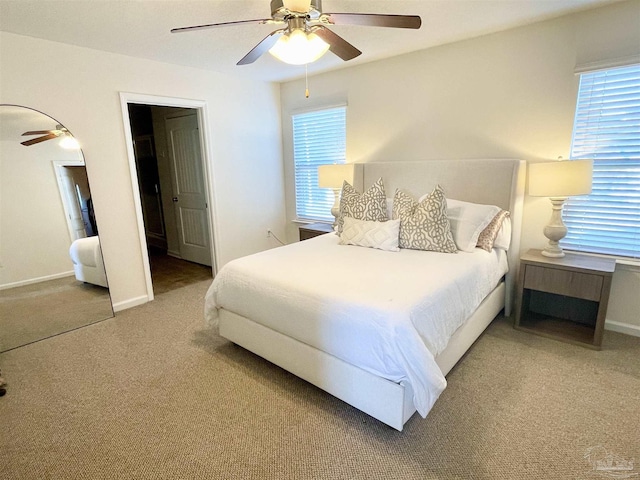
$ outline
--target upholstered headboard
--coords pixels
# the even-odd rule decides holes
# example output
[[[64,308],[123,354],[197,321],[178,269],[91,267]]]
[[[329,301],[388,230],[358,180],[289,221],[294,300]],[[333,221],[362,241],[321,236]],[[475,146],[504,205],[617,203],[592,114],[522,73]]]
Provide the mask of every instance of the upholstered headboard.
[[[354,184],[358,189],[365,189],[382,176],[388,199],[392,198],[397,187],[413,193],[417,197],[432,191],[437,184],[441,185],[447,197],[470,202],[485,204],[496,205],[510,212],[512,224],[512,239],[510,249],[508,253],[510,270],[506,278],[505,315],[510,315],[512,305],[520,251],[520,240],[526,170],[526,162],[522,160],[508,159],[468,159],[463,160],[434,160],[403,162],[375,162],[360,164]]]

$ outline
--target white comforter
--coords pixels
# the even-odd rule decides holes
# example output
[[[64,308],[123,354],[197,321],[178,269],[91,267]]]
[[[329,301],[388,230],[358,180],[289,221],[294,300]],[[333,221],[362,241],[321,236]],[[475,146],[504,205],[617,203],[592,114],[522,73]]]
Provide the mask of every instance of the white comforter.
[[[217,310],[222,307],[328,353],[370,372],[393,381],[411,383],[416,409],[424,418],[446,385],[446,381],[434,359],[446,346],[450,337],[474,311],[507,271],[506,252],[497,249],[490,253],[479,249],[472,253],[444,254],[403,249],[399,252],[389,252],[361,247],[339,245],[336,234],[328,234],[287,246],[266,251],[232,261],[219,271],[207,293],[205,303],[205,317],[213,326],[217,326]]]

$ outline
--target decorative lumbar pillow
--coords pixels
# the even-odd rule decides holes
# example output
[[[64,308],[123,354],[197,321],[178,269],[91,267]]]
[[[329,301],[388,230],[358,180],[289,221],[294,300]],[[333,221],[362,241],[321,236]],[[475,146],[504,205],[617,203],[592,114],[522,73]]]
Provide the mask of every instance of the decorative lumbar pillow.
[[[390,220],[383,222],[376,221],[360,220],[349,217],[344,217],[343,230],[339,240],[339,244],[346,245],[353,245],[374,248],[389,251],[399,251],[399,236],[400,220]]]
[[[483,205],[451,199],[447,199],[447,214],[451,225],[451,229],[454,240],[459,250],[467,252],[473,252],[478,242],[478,238],[481,233],[501,210],[499,207],[491,205]]]
[[[388,219],[387,215],[386,198],[382,178],[379,178],[368,190],[361,194],[357,192],[355,188],[345,181],[343,185],[340,202],[340,209],[337,221],[337,229],[338,235],[341,235],[345,217],[351,217],[359,220],[380,221],[385,221]]]
[[[489,252],[494,248],[495,241],[502,227],[504,222],[509,216],[509,212],[501,209],[500,212],[495,216],[484,230],[480,234],[478,238],[477,247],[481,248]]]
[[[504,219],[496,237],[493,244],[493,248],[496,249],[509,250],[511,241],[512,229],[511,219],[510,216],[506,216]]]
[[[400,219],[399,248],[404,248],[449,253],[455,253],[457,249],[452,235],[449,221],[447,215],[447,202],[442,188],[438,185],[431,193],[423,197],[421,202],[416,201],[413,197],[399,189],[395,191],[393,209],[393,219]]]

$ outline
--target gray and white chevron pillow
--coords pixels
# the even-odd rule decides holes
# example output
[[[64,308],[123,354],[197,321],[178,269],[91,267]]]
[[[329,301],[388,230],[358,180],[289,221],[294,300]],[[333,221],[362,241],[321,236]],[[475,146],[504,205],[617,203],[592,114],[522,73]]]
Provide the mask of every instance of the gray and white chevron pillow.
[[[386,198],[382,178],[379,178],[368,190],[361,194],[352,186],[346,180],[343,185],[340,202],[340,209],[337,221],[337,230],[339,236],[342,232],[345,217],[351,217],[359,220],[380,221],[387,221]]]
[[[379,249],[387,251],[399,251],[399,236],[400,220],[390,220],[382,222],[374,221],[360,220],[349,217],[344,217],[343,230],[339,240],[339,244],[344,245],[353,245]]]
[[[447,202],[442,188],[438,185],[431,193],[424,197],[422,201],[418,202],[410,195],[398,189],[395,193],[393,205],[393,219],[400,219],[399,248],[404,248],[449,253],[455,253],[457,248],[452,235],[450,223],[447,216]]]

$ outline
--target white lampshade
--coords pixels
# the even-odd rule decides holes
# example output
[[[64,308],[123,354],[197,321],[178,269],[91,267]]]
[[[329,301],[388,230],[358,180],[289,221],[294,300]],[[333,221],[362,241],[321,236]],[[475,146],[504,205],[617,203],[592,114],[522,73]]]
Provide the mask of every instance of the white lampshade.
[[[286,63],[294,65],[301,65],[314,62],[321,57],[328,51],[330,46],[327,43],[314,33],[306,32],[303,29],[297,28],[287,34],[282,35],[275,45],[268,51],[276,58]]]
[[[344,180],[353,185],[354,173],[354,164],[333,164],[331,165],[323,165],[318,168],[318,186],[321,188],[329,188],[338,189],[342,188]]]
[[[554,197],[566,197],[590,194],[592,189],[593,160],[559,160],[559,161],[540,163],[531,163],[529,166],[529,196]]]

